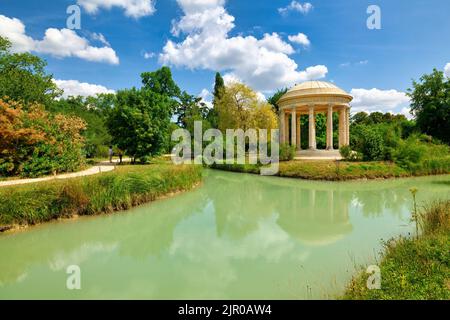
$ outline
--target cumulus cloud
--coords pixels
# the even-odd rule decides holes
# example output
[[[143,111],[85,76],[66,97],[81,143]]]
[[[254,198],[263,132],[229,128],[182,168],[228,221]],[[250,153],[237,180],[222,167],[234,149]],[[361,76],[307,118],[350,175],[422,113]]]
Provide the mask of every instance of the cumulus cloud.
[[[29,52],[31,51],[39,53],[48,54],[60,58],[71,57],[75,57],[89,61],[96,62],[103,62],[113,64],[119,64],[119,59],[113,49],[109,46],[101,47],[94,47],[90,45],[88,40],[77,35],[73,30],[49,28],[45,32],[43,40],[36,40],[26,34],[25,26],[18,18],[10,18],[0,14],[0,35],[9,39],[12,43],[12,50],[16,52]]]
[[[447,63],[444,69],[444,72],[446,76],[450,78],[450,63]]]
[[[122,8],[125,12],[125,15],[136,19],[154,14],[156,10],[154,4],[154,0],[78,0],[77,3],[81,6],[90,14],[96,14],[100,9],[104,9],[109,10],[114,7]]]
[[[405,114],[409,113],[409,109],[410,99],[404,92],[400,92],[396,90],[382,90],[374,88],[369,90],[365,89],[352,89],[351,94],[354,98],[352,105],[352,112],[358,112],[362,111],[370,113],[378,111],[383,112],[401,113]]]
[[[303,81],[324,78],[329,70],[324,66],[314,66],[302,71],[298,70],[298,64],[288,56],[295,52],[291,45],[283,40],[278,33],[266,34],[260,39],[253,36],[238,36],[232,37],[228,34],[235,26],[235,18],[223,7],[225,0],[177,0],[184,13],[180,20],[173,22],[172,34],[176,36],[184,35],[184,40],[177,42],[171,40],[167,41],[160,56],[160,63],[193,69],[203,69],[226,72],[230,76],[240,80],[260,91],[271,91],[277,88],[290,86]]]
[[[203,101],[209,109],[211,109],[213,108],[213,104],[212,102],[213,98],[213,94],[208,90],[206,88],[201,91],[201,93],[197,96],[202,99],[202,103]]]
[[[295,12],[299,12],[303,14],[307,14],[313,9],[313,5],[311,3],[307,2],[303,4],[299,2],[295,1],[293,1],[287,6],[282,8],[278,8],[278,12],[283,15],[285,15],[292,11]]]
[[[299,44],[305,47],[309,47],[311,43],[310,42],[310,41],[306,35],[302,33],[298,33],[297,35],[293,35],[288,37],[289,41],[293,42],[294,43]]]
[[[53,80],[57,87],[65,91],[64,92],[63,97],[66,98],[70,96],[81,96],[85,97],[92,96],[99,94],[115,93],[115,91],[100,85],[86,83],[80,82],[76,80]]]

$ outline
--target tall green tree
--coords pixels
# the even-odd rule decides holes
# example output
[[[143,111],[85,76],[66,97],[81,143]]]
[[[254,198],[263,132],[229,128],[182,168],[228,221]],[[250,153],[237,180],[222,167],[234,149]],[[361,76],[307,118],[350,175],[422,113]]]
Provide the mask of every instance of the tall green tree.
[[[38,103],[47,106],[57,97],[61,95],[62,91],[58,89],[51,76],[45,72],[46,62],[40,58],[29,53],[13,53],[11,50],[11,43],[7,38],[0,37],[0,99],[7,97],[12,100],[17,101],[21,101],[24,105],[25,110],[31,103]]]
[[[411,99],[411,113],[415,116],[418,128],[423,132],[436,138],[450,145],[450,79],[444,76],[443,72],[434,69],[432,73],[423,75],[418,82],[413,81],[413,88],[408,90],[408,95]]]
[[[209,110],[207,117],[208,122],[210,123],[211,127],[216,128],[218,128],[219,123],[217,122],[219,121],[218,116],[217,105],[218,101],[222,98],[225,92],[226,88],[225,83],[223,78],[219,72],[217,72],[215,76],[215,82],[213,94],[213,108]]]
[[[203,129],[206,130],[210,128],[210,125],[207,119],[208,114],[209,110],[206,105],[202,100],[202,98],[193,96],[188,94],[187,92],[183,92],[178,99],[180,100],[176,112],[178,117],[177,124],[181,127],[187,129],[193,134],[194,124],[195,121],[202,121],[203,125]]]
[[[168,67],[164,67],[154,72],[141,73],[143,86],[140,90],[135,88],[128,90],[124,90],[117,92],[115,105],[109,113],[107,123],[108,128],[112,138],[112,143],[116,145],[135,160],[145,161],[150,157],[155,156],[167,151],[170,132],[172,127],[171,122],[171,118],[175,111],[178,103],[177,98],[180,94],[180,90],[172,78],[171,72]]]

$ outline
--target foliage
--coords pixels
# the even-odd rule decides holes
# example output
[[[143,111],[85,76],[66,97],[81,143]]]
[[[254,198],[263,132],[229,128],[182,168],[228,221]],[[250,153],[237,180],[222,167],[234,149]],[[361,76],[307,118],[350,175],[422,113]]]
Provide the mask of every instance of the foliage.
[[[353,151],[350,146],[344,146],[340,148],[340,153],[344,160],[345,159],[347,161],[362,161],[363,159],[363,155],[360,153],[356,151]]]
[[[153,72],[145,72],[141,74],[141,77],[144,88],[156,94],[167,97],[172,98],[178,97],[181,93],[179,88],[173,79],[171,71],[169,67],[164,66],[160,69]]]
[[[378,161],[384,159],[384,141],[382,136],[379,131],[375,129],[370,127],[366,127],[362,132],[362,153],[365,161]]]
[[[294,159],[296,152],[296,146],[293,146],[289,144],[280,144],[279,151],[279,157],[280,161],[289,161]]]
[[[411,109],[416,118],[417,124],[421,131],[450,145],[450,79],[444,76],[443,72],[434,69],[432,74],[426,74],[421,77],[419,82],[413,81],[413,89],[409,89],[408,95],[411,99]]]
[[[390,178],[405,177],[410,176],[410,173],[393,163],[381,162],[350,162],[328,161],[286,161],[280,163],[278,176],[283,177],[296,178],[312,180],[342,181],[360,179],[369,179]],[[222,170],[238,172],[254,173],[259,174],[261,165],[252,165],[248,164],[242,165],[232,164],[234,165],[216,164],[212,168]]]
[[[146,166],[122,166],[112,172],[91,176],[71,179],[37,183],[29,185],[10,187],[0,189],[0,226],[16,224],[35,224],[58,218],[69,217],[76,215],[91,215],[122,210],[144,203],[173,192],[191,189],[194,185],[200,182],[202,177],[201,167],[195,166],[176,166],[169,164],[159,164]]]
[[[288,89],[286,88],[282,89],[280,89],[272,96],[267,99],[268,103],[272,106],[275,112],[278,113],[279,111],[279,107],[278,102],[283,95],[287,93]]]
[[[55,98],[60,96],[61,92],[56,86],[52,79],[52,76],[45,73],[46,62],[40,58],[29,53],[11,53],[11,42],[5,38],[0,36],[0,99],[4,100],[7,98],[18,102],[20,101],[25,109],[31,104],[36,103],[47,105]]]
[[[117,103],[109,115],[107,122],[107,126],[115,144],[127,154],[133,157],[133,160],[138,160],[145,162],[147,157],[159,155],[165,148],[167,144],[167,136],[169,135],[171,111],[171,103],[168,97],[143,89],[139,90],[134,88],[129,90],[117,91]]]
[[[424,208],[421,214],[422,218],[423,233],[418,239],[412,238],[402,238],[385,243],[385,250],[380,265],[383,283],[380,290],[369,290],[366,285],[367,277],[366,272],[361,272],[350,282],[343,299],[374,300],[434,300],[438,299],[449,300],[450,296],[448,275],[450,274],[450,252],[447,247],[450,240],[450,200],[433,203]]]
[[[55,172],[77,171],[83,164],[83,156],[81,152],[83,145],[83,140],[81,133],[85,128],[85,123],[79,118],[71,116],[54,115],[44,110],[42,106],[36,105],[29,106],[28,111],[24,111],[22,105],[17,103],[8,103],[0,100],[0,175],[7,176],[17,175],[28,176],[36,176],[48,174]]]
[[[226,87],[226,89],[221,98],[217,100],[216,109],[218,113],[218,127],[223,133],[228,129],[242,129],[245,131],[250,128],[259,129],[265,129],[269,130],[277,128],[277,117],[268,103],[259,100],[256,93],[250,88],[243,84],[235,82]]]
[[[207,119],[208,109],[206,105],[202,100],[202,98],[193,96],[183,91],[179,98],[179,102],[176,109],[176,113],[178,116],[177,124],[182,128],[187,129],[193,136],[194,132],[194,123],[197,121],[201,121],[203,124],[203,130],[206,130],[210,128],[210,125]]]
[[[81,97],[70,97],[66,99],[61,99],[52,103],[48,109],[55,113],[59,113],[67,115],[76,116],[84,120],[87,124],[87,128],[83,133],[85,140],[85,153],[87,158],[102,157],[108,157],[108,145],[110,145],[112,141],[111,135],[109,133],[106,124],[107,117],[114,104],[115,98],[115,94],[101,94],[97,96],[85,98]]]
[[[142,74],[142,81],[144,86],[140,89],[132,88],[134,89],[119,91],[116,96],[116,102],[113,108],[109,113],[107,121],[107,126],[115,144],[127,154],[133,157],[134,161],[138,159],[142,162],[146,162],[149,157],[158,155],[168,150],[171,125],[171,118],[174,113],[178,103],[175,97],[180,96],[180,91],[178,87],[172,79],[171,72],[168,67],[164,67],[159,70]]]

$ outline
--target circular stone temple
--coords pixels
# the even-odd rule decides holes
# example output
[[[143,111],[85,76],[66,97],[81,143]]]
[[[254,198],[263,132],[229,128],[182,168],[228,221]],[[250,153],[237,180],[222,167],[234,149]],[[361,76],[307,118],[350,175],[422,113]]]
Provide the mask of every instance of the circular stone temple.
[[[332,83],[317,81],[309,81],[295,86],[279,99],[278,103],[280,110],[279,118],[280,120],[280,143],[288,143],[297,147],[299,157],[310,158],[340,158],[340,154],[338,150],[334,150],[333,143],[333,112],[339,113],[339,148],[349,144],[350,101],[354,100],[352,96]],[[327,117],[327,129],[326,150],[317,150],[316,133],[316,115],[323,112]],[[309,118],[309,150],[301,150],[301,127],[300,117],[306,114]]]

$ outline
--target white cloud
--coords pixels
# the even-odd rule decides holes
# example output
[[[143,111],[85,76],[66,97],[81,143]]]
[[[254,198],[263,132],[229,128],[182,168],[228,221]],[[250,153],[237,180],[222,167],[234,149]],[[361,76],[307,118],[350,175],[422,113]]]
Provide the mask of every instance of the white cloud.
[[[450,63],[447,63],[444,69],[444,72],[446,76],[450,78]]]
[[[370,62],[367,60],[360,60],[362,61],[354,62],[355,63],[349,62],[341,63],[339,66],[343,68],[353,66],[361,66],[366,65]]]
[[[194,13],[200,12],[205,10],[212,9],[219,7],[223,7],[225,3],[225,0],[177,0],[178,3],[185,13],[189,14]]]
[[[213,97],[212,93],[208,90],[207,89],[203,89],[199,95],[197,96],[203,99],[202,100],[210,110],[211,109],[213,108],[213,102],[212,104]]]
[[[107,93],[115,93],[115,91],[107,88],[103,86],[99,85],[92,84],[80,82],[76,80],[53,80],[58,87],[64,91],[63,97],[66,98],[70,96],[81,96],[85,97],[90,96],[94,96],[98,94]]]
[[[308,68],[304,71],[300,71],[296,62],[288,56],[295,52],[291,45],[287,43],[276,33],[266,34],[260,39],[253,36],[240,36],[230,37],[229,33],[234,27],[235,18],[229,14],[223,6],[225,2],[224,0],[177,0],[185,15],[178,21],[174,21],[172,31],[175,36],[186,35],[182,42],[167,41],[160,56],[160,63],[193,69],[205,69],[224,72],[237,78],[259,91],[271,91],[281,87],[291,86],[302,81],[324,78],[328,71],[325,66],[317,66]]]
[[[155,53],[151,52],[144,52],[144,53],[143,55],[145,59],[150,59],[155,57],[156,55]]]
[[[109,42],[106,39],[103,34],[93,32],[91,35],[92,40],[98,41],[106,46],[110,47],[111,46]]]
[[[289,41],[299,44],[305,47],[309,47],[311,43],[310,42],[310,41],[306,35],[302,33],[298,33],[297,35],[293,35],[288,37]]]
[[[156,10],[154,4],[154,0],[78,0],[77,3],[83,7],[89,14],[96,14],[100,9],[104,9],[109,10],[114,7],[117,7],[125,10],[125,15],[136,19],[154,14]]]
[[[12,43],[12,50],[16,52],[34,52],[48,54],[59,58],[70,57],[75,57],[94,62],[103,62],[113,64],[119,64],[119,59],[113,49],[108,46],[102,47],[94,47],[90,45],[88,40],[77,35],[73,30],[65,29],[60,29],[50,28],[45,31],[45,37],[41,40],[36,40],[26,35],[25,25],[18,18],[9,18],[0,14],[0,35],[9,39]]]
[[[303,14],[307,14],[313,9],[313,5],[311,3],[307,2],[303,4],[299,2],[295,1],[292,1],[287,7],[279,8],[278,11],[280,14],[285,15],[291,11],[299,12]]]
[[[411,113],[411,108],[409,107],[405,107],[401,109],[400,114],[404,115],[407,119],[413,119],[413,115]]]
[[[409,109],[410,99],[404,92],[400,92],[396,90],[381,90],[374,88],[369,90],[365,89],[352,89],[350,93],[354,98],[352,105],[352,112],[357,112],[364,111],[369,113],[377,111],[383,112],[404,113]]]

